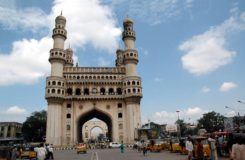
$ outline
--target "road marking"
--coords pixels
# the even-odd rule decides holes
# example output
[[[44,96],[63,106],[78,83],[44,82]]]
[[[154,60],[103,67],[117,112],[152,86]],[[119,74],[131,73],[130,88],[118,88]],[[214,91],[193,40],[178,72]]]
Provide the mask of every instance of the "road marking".
[[[92,152],[91,160],[98,160],[98,156],[97,152]]]

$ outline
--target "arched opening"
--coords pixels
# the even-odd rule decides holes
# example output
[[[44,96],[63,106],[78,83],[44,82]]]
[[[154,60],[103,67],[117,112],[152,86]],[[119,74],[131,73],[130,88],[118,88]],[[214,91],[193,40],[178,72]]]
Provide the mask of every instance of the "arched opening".
[[[89,95],[89,90],[90,89],[86,88],[84,90],[84,95]]]
[[[115,94],[114,93],[114,92],[113,88],[109,88],[109,95]]]
[[[83,131],[82,129],[84,124],[88,121],[94,118],[96,118],[106,123],[108,132],[107,133],[106,137],[108,137],[109,141],[112,141],[112,120],[110,116],[98,110],[94,109],[95,110],[92,110],[80,116],[80,118],[78,120],[77,132],[77,136],[78,142],[83,142],[84,140],[82,134],[83,136]]]
[[[102,137],[100,136],[104,134],[102,128],[101,128],[97,126],[93,128],[92,128],[90,132],[91,138],[92,139],[97,140],[95,141],[99,141],[102,139],[99,137]]]
[[[100,90],[100,94],[103,95],[105,95],[105,88],[101,88]]]
[[[117,88],[117,93],[118,95],[122,95],[122,89],[121,88]]]
[[[67,90],[67,94],[70,95],[72,95],[72,88],[68,88]]]
[[[79,88],[77,88],[75,92],[75,95],[81,95],[81,89]]]

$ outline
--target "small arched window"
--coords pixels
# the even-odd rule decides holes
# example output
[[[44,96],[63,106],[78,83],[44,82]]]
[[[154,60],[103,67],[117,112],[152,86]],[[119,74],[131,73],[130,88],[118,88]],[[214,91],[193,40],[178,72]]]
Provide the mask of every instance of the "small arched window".
[[[89,90],[90,89],[86,88],[84,90],[84,95],[89,95]]]
[[[72,95],[72,88],[68,88],[67,90],[67,94],[70,95]]]
[[[71,104],[67,104],[67,109],[70,109],[71,108]]]
[[[127,85],[130,85],[130,82],[128,80]]]
[[[67,119],[70,119],[71,118],[71,114],[69,112],[66,116]]]
[[[122,89],[121,88],[117,88],[117,94],[120,95],[122,94]]]
[[[122,113],[118,113],[118,118],[122,118],[123,117]]]
[[[61,82],[58,82],[58,85],[61,86]]]
[[[136,93],[136,89],[134,87],[133,89],[133,93]]]
[[[77,88],[75,92],[75,95],[81,95],[81,89],[79,88]]]
[[[100,90],[100,94],[103,95],[105,95],[105,88],[101,88]]]
[[[55,93],[55,89],[52,89],[52,93]]]
[[[122,103],[118,103],[118,108],[122,108]]]
[[[132,85],[135,85],[135,81],[132,81]]]
[[[56,85],[56,82],[54,81],[52,81],[52,85]]]
[[[115,94],[114,93],[114,92],[113,88],[109,88],[109,95]]]

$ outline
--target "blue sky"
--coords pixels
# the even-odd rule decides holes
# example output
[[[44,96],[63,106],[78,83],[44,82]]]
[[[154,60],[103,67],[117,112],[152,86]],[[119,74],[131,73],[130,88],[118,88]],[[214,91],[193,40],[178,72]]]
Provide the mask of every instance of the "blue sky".
[[[245,102],[245,76],[244,72],[245,64],[245,1],[241,0],[204,0],[200,1],[194,0],[153,0],[149,1],[133,0],[73,0],[69,1],[61,0],[47,1],[31,0],[0,0],[0,112],[0,121],[16,121],[23,122],[30,113],[48,108],[44,98],[45,78],[50,73],[50,65],[48,61],[49,52],[53,44],[51,33],[54,26],[54,19],[62,11],[67,20],[68,38],[66,42],[66,47],[71,46],[75,53],[75,60],[82,66],[114,66],[116,48],[124,48],[121,40],[122,22],[127,15],[134,21],[134,28],[136,32],[136,46],[139,52],[138,72],[142,78],[143,96],[141,103],[142,122],[153,121],[159,123],[174,123],[178,117],[176,111],[180,110],[180,118],[188,122],[194,122],[206,112],[214,111],[226,116],[232,116],[238,113],[245,115],[245,103],[237,103],[238,100]]]

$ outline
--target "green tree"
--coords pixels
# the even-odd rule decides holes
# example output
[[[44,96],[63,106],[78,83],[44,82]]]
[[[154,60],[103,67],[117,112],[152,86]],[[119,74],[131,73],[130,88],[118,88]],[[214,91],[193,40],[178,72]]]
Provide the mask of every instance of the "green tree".
[[[175,124],[179,125],[179,129],[180,129],[181,136],[184,136],[187,129],[186,126],[186,122],[185,124],[184,120],[180,119],[176,121]]]
[[[27,117],[26,121],[23,123],[22,132],[25,140],[29,142],[31,141],[34,142],[39,142],[43,141],[46,134],[46,128],[47,112],[44,110],[41,111],[33,112],[30,117]]]
[[[206,131],[210,133],[213,132],[221,130],[225,129],[224,128],[224,116],[220,115],[220,114],[213,111],[211,112],[209,112],[205,114],[203,114],[203,117],[198,120],[198,123],[197,128],[199,129],[203,128],[207,130]]]

